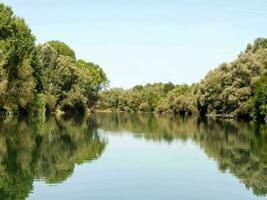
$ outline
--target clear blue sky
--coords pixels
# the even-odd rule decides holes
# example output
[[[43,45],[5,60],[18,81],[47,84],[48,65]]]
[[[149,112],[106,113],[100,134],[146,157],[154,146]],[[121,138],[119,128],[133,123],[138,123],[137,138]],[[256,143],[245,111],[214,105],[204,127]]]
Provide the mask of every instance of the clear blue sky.
[[[66,42],[75,50],[77,57],[99,64],[107,74],[112,86],[130,87],[136,84],[143,84],[149,82],[166,82],[171,81],[175,83],[192,83],[200,80],[211,69],[223,62],[232,60],[245,48],[247,43],[252,42],[256,37],[267,37],[267,0],[261,0],[131,0],[23,0],[4,0],[3,2],[11,6],[16,14],[25,18],[37,38],[37,42],[41,43],[51,40],[60,40]]]

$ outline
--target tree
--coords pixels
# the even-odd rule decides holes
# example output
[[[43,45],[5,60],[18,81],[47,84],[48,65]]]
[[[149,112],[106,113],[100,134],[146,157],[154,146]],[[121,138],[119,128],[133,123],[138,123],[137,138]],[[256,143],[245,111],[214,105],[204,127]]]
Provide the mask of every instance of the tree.
[[[0,3],[0,89],[1,87],[0,96],[0,106],[6,110],[11,110],[17,108],[20,110],[26,110],[29,103],[33,97],[33,91],[35,87],[35,82],[33,76],[32,77],[33,71],[32,65],[33,63],[33,56],[35,49],[35,38],[32,34],[30,29],[22,19],[13,15],[11,8],[4,5],[5,4]]]
[[[75,52],[66,44],[64,42],[58,41],[52,40],[54,41],[49,41],[48,44],[52,46],[57,52],[59,55],[68,56],[74,59],[76,59],[75,54]]]
[[[37,80],[39,80],[39,92],[44,93],[46,97],[47,107],[50,111],[57,110],[72,110],[78,112],[84,112],[88,108],[92,108],[98,99],[98,93],[108,82],[107,78],[103,70],[97,65],[81,60],[76,61],[73,57],[60,54],[49,42],[43,45],[39,45],[37,49],[38,67],[36,67]]]
[[[238,58],[231,63],[227,64],[227,63],[221,65],[217,68],[208,73],[208,74],[200,83],[198,95],[198,105],[200,111],[204,114],[208,114],[225,115],[235,117],[247,117],[251,116],[250,98],[254,95],[252,91],[255,85],[262,75],[266,74],[267,68],[267,39],[261,38],[255,40],[254,45],[248,45],[248,46],[244,53],[241,53]]]
[[[254,90],[253,88],[254,96],[252,99],[252,114],[255,119],[259,120],[263,120],[263,119],[267,120],[267,81],[266,76],[262,76],[262,77],[255,85]]]
[[[99,91],[106,87],[107,84],[109,83],[105,73],[104,72],[99,66],[89,62],[87,62],[83,60],[78,60],[76,63],[77,68],[81,69],[81,73],[82,72],[81,76],[84,75],[85,82],[84,85],[81,85],[80,83],[80,87],[85,87],[85,94],[84,94],[87,98],[88,99],[87,104],[89,108],[95,106],[96,103],[99,98],[99,94],[98,96]]]

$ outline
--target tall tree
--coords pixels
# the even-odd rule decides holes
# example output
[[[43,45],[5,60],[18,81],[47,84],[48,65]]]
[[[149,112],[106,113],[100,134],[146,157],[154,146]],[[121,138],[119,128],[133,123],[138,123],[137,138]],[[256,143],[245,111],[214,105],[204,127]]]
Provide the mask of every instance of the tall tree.
[[[21,18],[14,16],[12,11],[10,7],[5,6],[4,4],[0,3],[0,90],[0,106],[2,109],[11,110],[16,107],[20,109],[25,110],[33,97],[33,89],[35,88],[35,84],[33,76],[32,77],[33,70],[32,66],[33,62],[33,57],[35,49],[35,38],[32,34],[30,28],[26,25],[25,21]]]

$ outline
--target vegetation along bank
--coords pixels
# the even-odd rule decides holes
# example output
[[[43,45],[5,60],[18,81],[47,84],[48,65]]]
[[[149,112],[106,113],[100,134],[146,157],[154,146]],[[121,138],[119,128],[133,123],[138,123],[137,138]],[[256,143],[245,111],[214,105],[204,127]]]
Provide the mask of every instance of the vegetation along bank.
[[[185,84],[179,85],[174,85],[171,83],[162,83],[148,84],[144,86],[138,85],[130,89],[114,88],[100,92],[100,100],[97,105],[99,110],[121,111],[134,112],[149,112],[170,113],[186,115],[196,114],[201,116],[210,115],[239,118],[244,118],[260,120],[267,120],[267,38],[257,38],[253,44],[248,44],[246,49],[236,59],[230,63],[224,63],[208,73],[200,82],[190,85]]]
[[[147,112],[170,113],[186,115],[214,115],[261,120],[267,120],[267,38],[257,38],[253,44],[249,44],[232,63],[224,63],[208,73],[200,82],[190,85],[183,84],[177,85],[170,83],[158,83],[143,85],[138,85],[130,89],[113,88],[106,90],[102,90],[109,84],[105,73],[98,65],[76,58],[75,53],[67,44],[59,41],[49,41],[44,44],[35,45],[35,37],[23,19],[14,15],[11,8],[0,3],[0,112],[6,115],[23,114],[37,116],[52,112],[61,113],[69,111],[79,113],[95,110],[101,111],[140,112]]]

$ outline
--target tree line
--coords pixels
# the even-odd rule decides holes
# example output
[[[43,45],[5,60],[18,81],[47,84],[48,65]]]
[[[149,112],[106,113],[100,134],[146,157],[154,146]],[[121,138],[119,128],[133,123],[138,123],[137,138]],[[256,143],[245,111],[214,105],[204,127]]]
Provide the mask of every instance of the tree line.
[[[50,41],[44,44],[35,45],[35,37],[23,19],[14,15],[11,8],[0,3],[0,112],[10,114],[19,114],[24,113],[32,115],[42,115],[46,112],[57,112],[70,111],[83,112],[94,107],[99,97],[98,93],[108,82],[107,78],[103,70],[99,66],[92,63],[76,59],[75,52],[66,44],[60,41]]]
[[[14,15],[11,8],[0,3],[0,113],[13,114],[19,114],[24,113],[38,116],[50,112],[60,113],[70,111],[80,113],[96,109],[100,111],[145,112],[172,113],[186,115],[211,115],[241,118],[251,118],[259,120],[267,119],[267,38],[257,38],[254,43],[249,45],[235,60],[229,63],[224,63],[208,73],[200,82],[190,85],[185,84],[175,85],[171,83],[157,83],[144,85],[138,85],[129,89],[113,88],[101,91],[109,83],[106,75],[101,68],[93,63],[77,59],[73,50],[66,43],[59,41],[49,41],[44,44],[35,45],[35,37],[23,19]]]
[[[143,85],[138,85],[129,89],[114,88],[100,92],[100,100],[97,106],[99,110],[104,111],[148,112],[171,113],[186,115],[196,114],[201,116],[208,115],[213,115],[225,117],[246,118],[260,120],[267,119],[267,38],[257,38],[254,43],[248,45],[244,52],[241,52],[237,59],[229,63],[224,63],[208,73],[200,82],[190,85],[185,84],[177,85],[170,83],[160,83]]]

